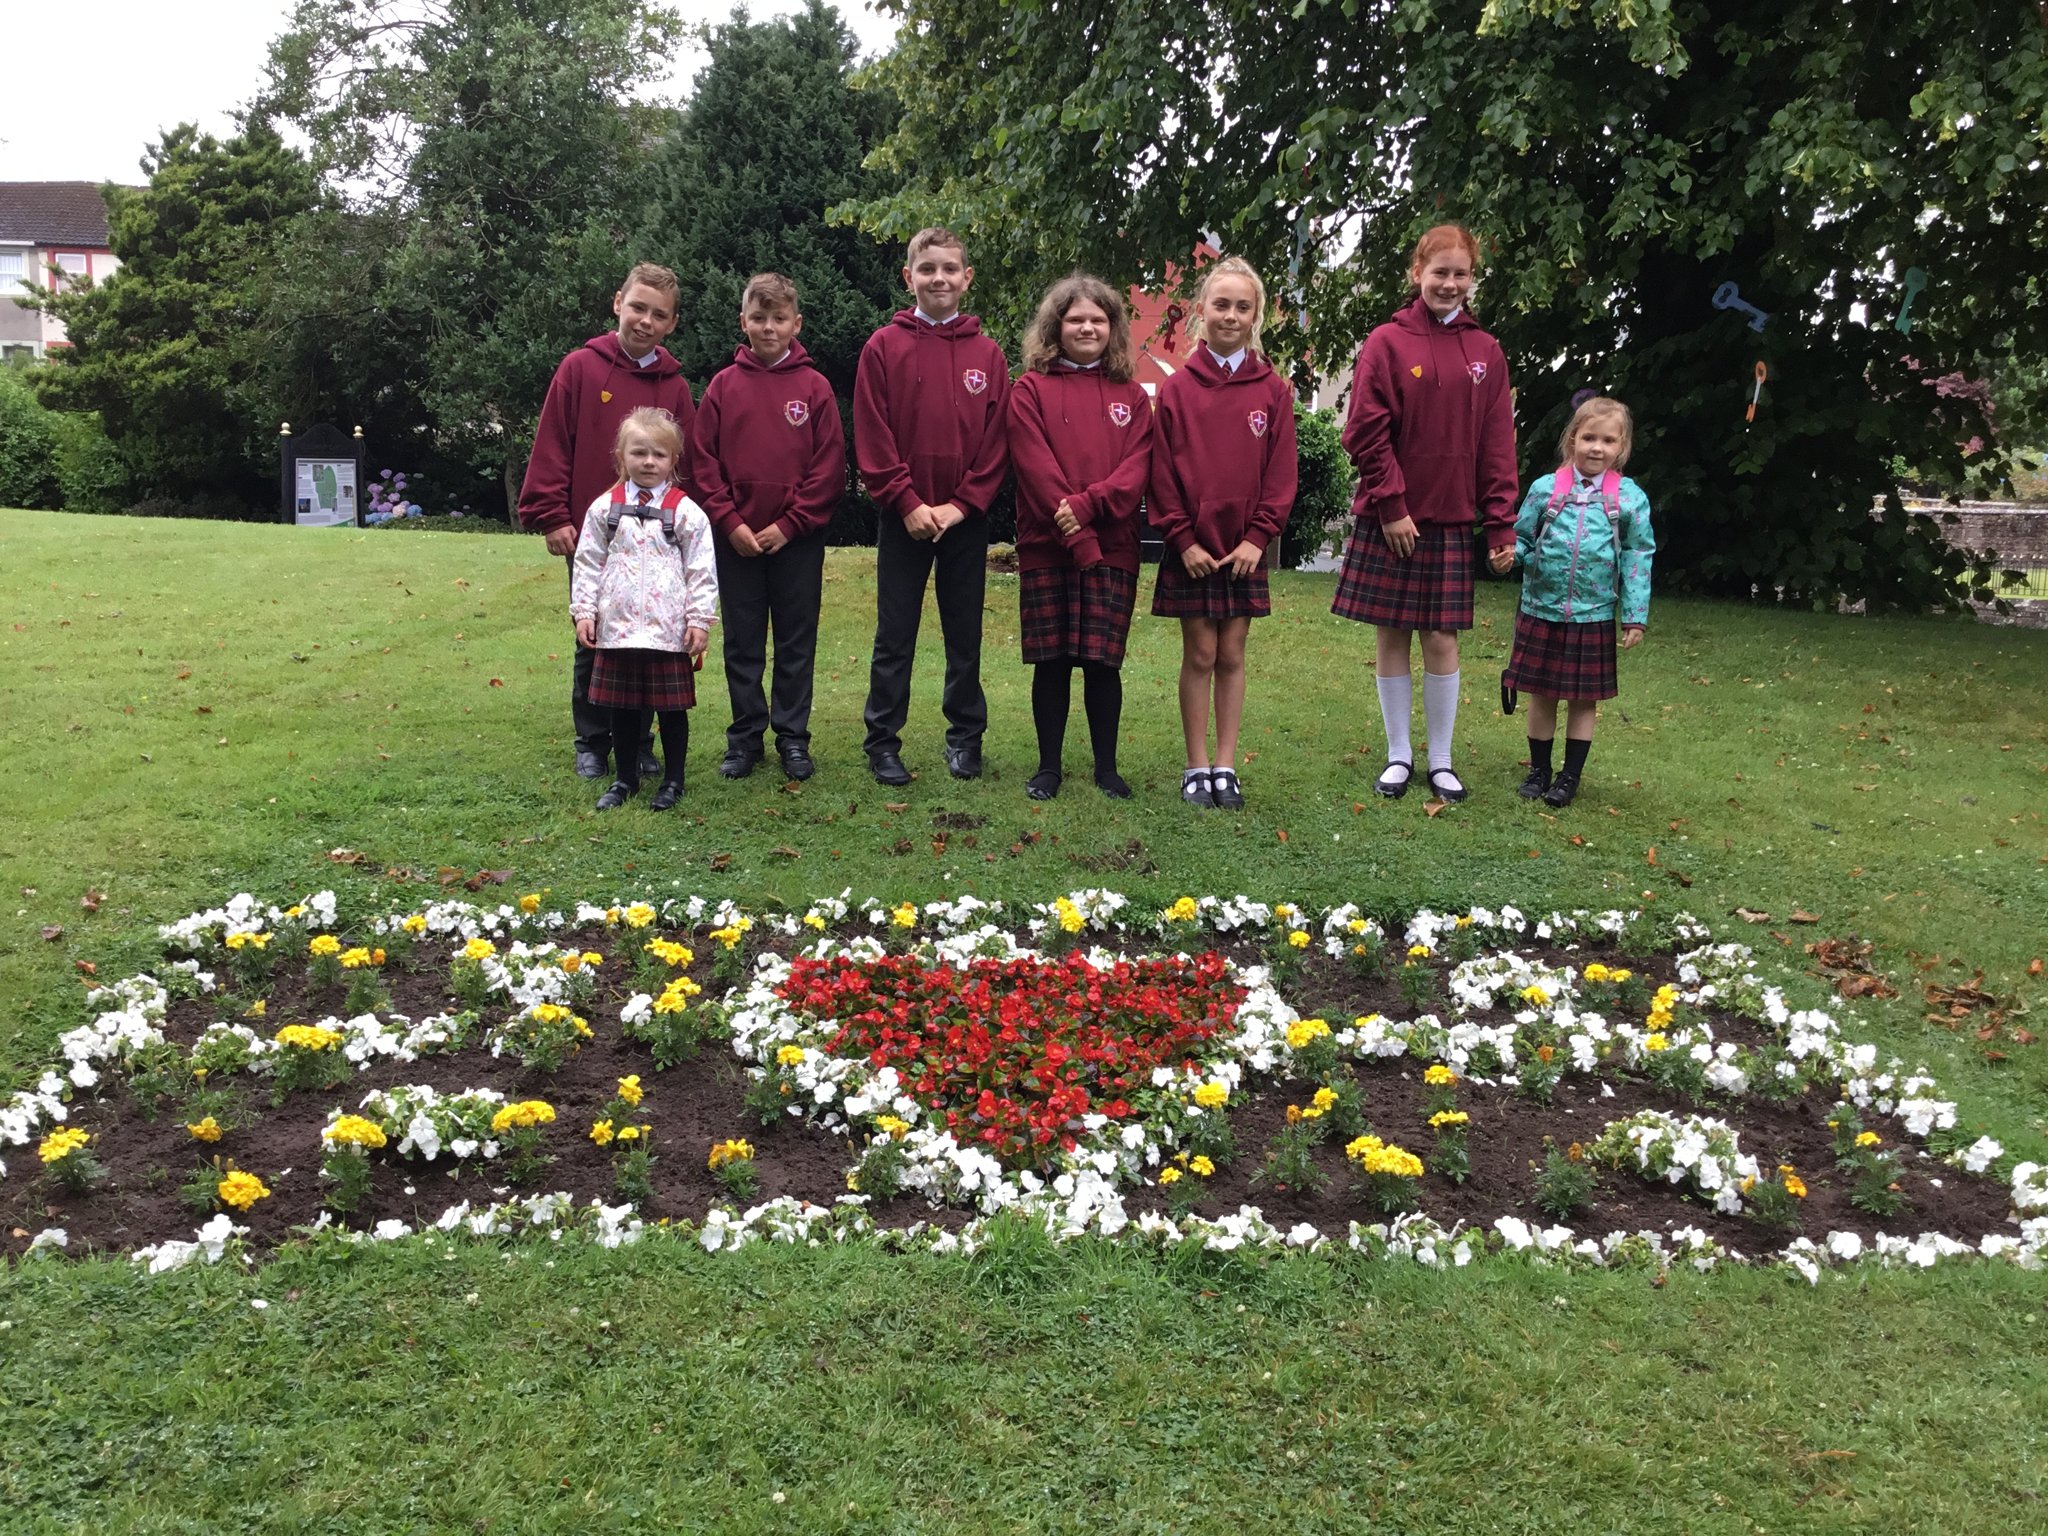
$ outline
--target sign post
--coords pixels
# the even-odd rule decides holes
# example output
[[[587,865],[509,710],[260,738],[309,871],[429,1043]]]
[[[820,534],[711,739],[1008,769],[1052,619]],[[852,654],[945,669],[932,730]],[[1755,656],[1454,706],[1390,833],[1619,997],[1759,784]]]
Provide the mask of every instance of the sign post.
[[[287,422],[280,424],[280,520],[303,526],[361,526],[364,497],[365,443],[359,426],[351,439],[332,426],[323,423],[295,436]]]

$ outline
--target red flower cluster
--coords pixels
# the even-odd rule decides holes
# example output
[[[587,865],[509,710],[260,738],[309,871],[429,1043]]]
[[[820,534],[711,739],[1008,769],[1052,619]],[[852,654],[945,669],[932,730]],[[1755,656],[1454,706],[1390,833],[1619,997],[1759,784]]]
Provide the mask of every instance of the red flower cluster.
[[[840,1025],[825,1047],[835,1055],[863,1055],[874,1068],[894,1067],[910,1093],[965,1143],[980,1145],[1009,1166],[1033,1165],[1054,1148],[1074,1147],[1074,1121],[1092,1111],[1116,1121],[1134,1113],[1127,1096],[1149,1085],[1154,1067],[1188,1059],[1202,1044],[1231,1025],[1244,989],[1226,981],[1225,962],[1213,952],[1191,959],[1122,961],[1103,969],[1074,954],[1061,961],[974,961],[961,968],[898,955],[869,961],[797,959],[778,993],[792,1007]]]

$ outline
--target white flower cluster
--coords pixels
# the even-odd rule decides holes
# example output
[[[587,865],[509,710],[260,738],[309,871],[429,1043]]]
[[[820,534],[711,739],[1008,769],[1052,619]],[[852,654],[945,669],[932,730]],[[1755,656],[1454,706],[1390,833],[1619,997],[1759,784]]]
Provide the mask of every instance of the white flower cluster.
[[[1721,1119],[1694,1115],[1678,1116],[1652,1109],[1610,1122],[1587,1150],[1596,1159],[1618,1162],[1631,1157],[1639,1170],[1674,1184],[1687,1184],[1712,1198],[1717,1211],[1738,1215],[1744,1208],[1740,1183],[1761,1173],[1754,1158],[1740,1150],[1736,1131]]]
[[[491,1130],[491,1121],[506,1100],[500,1092],[478,1088],[444,1096],[427,1084],[371,1090],[359,1104],[364,1117],[377,1121],[400,1155],[415,1155],[431,1162],[445,1150],[458,1160],[477,1155],[493,1160],[500,1150]],[[329,1116],[329,1126],[341,1116],[339,1109]]]

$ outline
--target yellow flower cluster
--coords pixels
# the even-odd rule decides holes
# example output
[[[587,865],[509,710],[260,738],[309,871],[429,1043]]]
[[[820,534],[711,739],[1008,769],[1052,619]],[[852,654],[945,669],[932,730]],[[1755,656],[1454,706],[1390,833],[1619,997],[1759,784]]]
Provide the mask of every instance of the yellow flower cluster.
[[[885,1114],[877,1117],[875,1124],[876,1129],[887,1137],[899,1139],[907,1135],[910,1126],[908,1122],[897,1116]]]
[[[891,916],[893,924],[897,927],[905,929],[913,928],[916,924],[919,910],[913,903],[905,902],[893,909]]]
[[[1287,946],[1298,950],[1307,948],[1312,940],[1307,930],[1293,929],[1288,932],[1286,939]]]
[[[316,1052],[331,1050],[338,1046],[342,1038],[340,1032],[316,1025],[292,1024],[279,1028],[274,1038],[282,1046]]]
[[[644,1089],[638,1074],[633,1074],[617,1079],[617,1097],[630,1107],[638,1107],[644,1099]]]
[[[1447,1066],[1441,1063],[1437,1063],[1430,1066],[1424,1073],[1424,1081],[1426,1085],[1441,1087],[1454,1085],[1457,1081],[1457,1075]]]
[[[1454,928],[1459,929],[1463,929],[1472,926],[1474,920],[1468,915],[1462,915],[1454,918]]]
[[[1369,926],[1366,920],[1362,918],[1353,918],[1347,925],[1347,931],[1354,935],[1361,935],[1368,931]]]
[[[580,952],[570,951],[561,955],[558,963],[565,974],[575,974],[584,969],[595,969],[603,963],[603,956],[596,952]]]
[[[1192,897],[1182,896],[1163,911],[1164,920],[1174,922],[1193,922],[1198,914],[1198,905]]]
[[[1289,1047],[1297,1051],[1305,1048],[1314,1041],[1331,1033],[1328,1023],[1321,1018],[1297,1019],[1288,1026],[1286,1039]]]
[[[386,1134],[378,1123],[360,1115],[347,1114],[341,1116],[322,1132],[323,1140],[337,1146],[350,1146],[365,1150],[382,1149],[387,1143]]]
[[[1551,997],[1547,990],[1540,985],[1532,984],[1520,990],[1517,997],[1535,1007],[1544,1007],[1550,1003]]]
[[[245,1212],[258,1200],[269,1197],[272,1192],[256,1175],[240,1170],[233,1170],[224,1175],[217,1188],[217,1196],[223,1203]]]
[[[526,893],[519,898],[518,905],[521,912],[530,915],[538,911],[542,903],[543,898],[541,893]]]
[[[336,936],[329,934],[322,934],[313,938],[308,944],[308,953],[315,957],[333,957],[341,952],[341,943]]]
[[[1465,1126],[1469,1121],[1469,1114],[1463,1111],[1452,1110],[1450,1111],[1441,1111],[1431,1116],[1428,1123],[1432,1129],[1440,1130],[1448,1126]]]
[[[1206,1110],[1214,1110],[1222,1108],[1228,1101],[1229,1089],[1224,1083],[1212,1080],[1203,1082],[1196,1087],[1192,1096],[1195,1104]]]
[[[271,936],[268,932],[235,932],[227,935],[224,942],[229,951],[239,951],[246,947],[261,950],[266,949]]]
[[[1654,1053],[1668,1050],[1670,1042],[1667,1035],[1660,1031],[1653,1031],[1647,1035],[1644,1041],[1644,1051]]]
[[[678,976],[670,981],[652,1005],[655,1012],[662,1014],[674,1014],[684,1011],[691,997],[698,995],[702,990],[699,985],[686,976]]]
[[[489,940],[479,936],[467,940],[461,952],[461,958],[471,962],[479,962],[494,957],[497,952],[494,944]]]
[[[45,1165],[56,1163],[85,1147],[91,1139],[90,1133],[75,1127],[63,1127],[46,1136],[38,1146],[38,1156]]]
[[[663,939],[656,939],[646,943],[645,950],[667,965],[687,968],[694,960],[694,952],[686,945],[679,942]]]
[[[651,904],[643,902],[635,902],[626,907],[622,914],[623,920],[629,927],[637,929],[651,925],[659,914]]]
[[[1158,1176],[1158,1184],[1163,1187],[1169,1186],[1180,1181],[1183,1176],[1182,1171],[1179,1167],[1170,1165],[1161,1170]]]
[[[740,942],[751,925],[747,919],[741,919],[730,925],[710,931],[708,937],[726,950],[731,950]]]
[[[1600,962],[1593,962],[1585,968],[1583,975],[1586,982],[1622,984],[1632,979],[1633,972],[1626,968],[1611,968]]]
[[[1407,952],[1408,959],[1412,962],[1428,958],[1432,952],[1428,946],[1418,943],[1410,946]]]
[[[589,1133],[590,1139],[600,1147],[609,1145],[616,1141],[622,1143],[631,1143],[640,1139],[648,1127],[629,1123],[615,1127],[610,1119],[594,1122]]]
[[[423,914],[414,913],[408,915],[401,920],[400,927],[408,936],[419,937],[427,931],[427,920]]]
[[[341,955],[340,963],[344,970],[351,970],[380,967],[385,962],[385,951],[380,948],[354,947],[347,950]]]
[[[1069,934],[1079,933],[1085,926],[1085,919],[1079,910],[1069,898],[1063,896],[1056,899],[1054,906],[1057,923],[1062,932]]]
[[[729,1139],[712,1144],[707,1162],[707,1168],[714,1171],[729,1163],[751,1160],[755,1154],[752,1145],[744,1139]]]
[[[807,912],[802,921],[804,926],[818,932],[823,932],[827,925],[823,916],[815,912]]]
[[[1418,1178],[1424,1173],[1424,1165],[1417,1156],[1395,1145],[1386,1143],[1376,1136],[1364,1134],[1345,1146],[1345,1156],[1368,1175],[1387,1175],[1405,1178]]]
[[[1672,1027],[1674,1010],[1678,1000],[1679,993],[1676,987],[1668,983],[1659,987],[1653,997],[1647,1023],[1651,1031],[1667,1031]]]
[[[1337,1105],[1338,1097],[1334,1090],[1324,1086],[1316,1091],[1309,1106],[1305,1107],[1290,1104],[1285,1112],[1289,1125],[1321,1118]]]
[[[512,1129],[530,1129],[553,1123],[556,1117],[552,1106],[544,1101],[530,1100],[507,1104],[500,1108],[492,1119],[491,1128],[494,1134],[501,1135]]]
[[[776,1066],[786,1068],[800,1066],[805,1058],[805,1052],[803,1048],[792,1043],[786,1043],[778,1048],[776,1055]]]
[[[189,1135],[195,1140],[208,1143],[218,1142],[225,1133],[214,1116],[209,1114],[199,1121],[185,1124]]]
[[[1161,1169],[1157,1181],[1160,1186],[1165,1187],[1177,1183],[1187,1174],[1206,1179],[1212,1177],[1215,1172],[1215,1166],[1211,1159],[1205,1155],[1191,1156],[1183,1151],[1174,1159],[1173,1163]]]
[[[1878,1134],[1872,1131],[1866,1130],[1859,1133],[1855,1139],[1855,1144],[1859,1147],[1872,1147],[1880,1144],[1881,1140]]]

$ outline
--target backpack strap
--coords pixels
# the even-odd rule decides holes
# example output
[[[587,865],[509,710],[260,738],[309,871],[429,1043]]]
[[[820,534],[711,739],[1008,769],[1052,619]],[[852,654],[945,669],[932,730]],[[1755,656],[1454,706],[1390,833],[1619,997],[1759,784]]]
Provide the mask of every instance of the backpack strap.
[[[1606,510],[1611,522],[1618,518],[1620,507],[1620,497],[1621,477],[1618,471],[1611,469],[1603,474],[1600,483],[1600,491]]]
[[[622,480],[615,484],[610,493],[610,503],[607,509],[605,520],[606,537],[608,543],[617,535],[626,503],[625,482]]]

